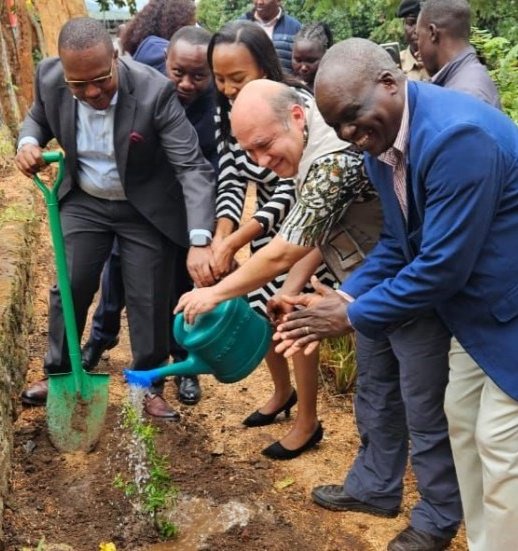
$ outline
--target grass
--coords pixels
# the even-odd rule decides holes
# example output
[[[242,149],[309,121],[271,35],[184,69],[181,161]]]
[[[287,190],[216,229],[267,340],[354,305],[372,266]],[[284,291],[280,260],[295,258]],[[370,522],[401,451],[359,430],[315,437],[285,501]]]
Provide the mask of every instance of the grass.
[[[322,372],[331,376],[338,394],[345,394],[352,391],[355,383],[357,374],[354,333],[347,334],[349,335],[334,339],[326,339],[322,344],[320,348],[320,363]]]
[[[30,208],[25,205],[20,204],[16,203],[6,207],[2,209],[1,207],[2,201],[2,197],[0,197],[0,228],[5,224],[11,222],[18,222],[31,221],[35,219],[35,214]]]

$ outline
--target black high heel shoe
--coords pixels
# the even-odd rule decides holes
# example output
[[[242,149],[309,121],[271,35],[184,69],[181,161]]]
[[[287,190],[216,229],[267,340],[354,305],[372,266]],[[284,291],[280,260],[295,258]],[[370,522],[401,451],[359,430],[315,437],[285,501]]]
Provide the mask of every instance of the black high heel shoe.
[[[277,415],[284,411],[286,418],[290,417],[291,408],[297,403],[297,394],[295,388],[285,404],[270,414],[262,414],[258,409],[241,422],[246,426],[251,427],[263,426],[268,425],[274,422]]]
[[[284,447],[279,441],[275,442],[267,448],[263,449],[261,453],[267,457],[277,460],[289,460],[297,457],[306,451],[316,446],[323,438],[323,427],[319,421],[317,428],[308,441],[298,448],[293,450],[290,450]]]

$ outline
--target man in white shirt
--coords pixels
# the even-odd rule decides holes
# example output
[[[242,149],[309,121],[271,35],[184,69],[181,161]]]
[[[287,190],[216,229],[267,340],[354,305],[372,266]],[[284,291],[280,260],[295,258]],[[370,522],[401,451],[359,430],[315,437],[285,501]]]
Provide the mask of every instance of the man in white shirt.
[[[202,156],[194,129],[187,120],[170,81],[153,70],[130,60],[119,60],[109,35],[100,22],[88,18],[75,18],[66,23],[60,33],[58,45],[60,57],[45,60],[39,65],[36,76],[36,99],[21,129],[16,165],[25,175],[32,176],[43,165],[41,149],[54,137],[66,153],[66,173],[60,192],[60,210],[79,335],[83,331],[88,309],[99,284],[99,276],[116,236],[119,242],[133,358],[132,369],[150,369],[168,360],[169,292],[180,248],[191,245],[188,260],[190,274],[197,285],[207,285],[213,281],[207,261],[214,217],[214,175],[211,166]],[[49,348],[44,362],[45,375],[70,371],[59,295],[55,290],[51,294],[49,317]],[[179,416],[166,403],[158,386],[145,398],[145,409],[151,415],[175,419]],[[43,379],[22,392],[23,404],[45,405],[48,387],[47,379]]]

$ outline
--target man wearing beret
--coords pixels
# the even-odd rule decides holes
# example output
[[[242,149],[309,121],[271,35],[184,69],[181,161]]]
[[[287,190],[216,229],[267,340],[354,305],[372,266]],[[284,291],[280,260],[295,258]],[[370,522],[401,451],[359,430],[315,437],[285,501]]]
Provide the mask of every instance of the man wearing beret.
[[[402,50],[400,54],[401,64],[401,68],[408,78],[412,80],[428,80],[429,76],[421,61],[418,50],[416,28],[417,20],[420,10],[420,4],[419,0],[403,0],[400,4],[397,11],[397,17],[403,18],[404,28],[405,40],[408,45],[406,49]]]

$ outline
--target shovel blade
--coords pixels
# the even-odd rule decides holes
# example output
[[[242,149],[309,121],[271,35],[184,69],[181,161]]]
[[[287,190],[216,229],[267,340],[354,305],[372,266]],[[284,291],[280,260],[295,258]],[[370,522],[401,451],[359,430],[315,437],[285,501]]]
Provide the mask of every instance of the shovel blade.
[[[47,400],[47,417],[50,442],[61,452],[90,451],[94,448],[100,436],[108,405],[109,375],[105,374],[92,374],[84,372],[81,377],[81,392],[77,391],[74,377],[72,373],[49,376],[49,388]]]

